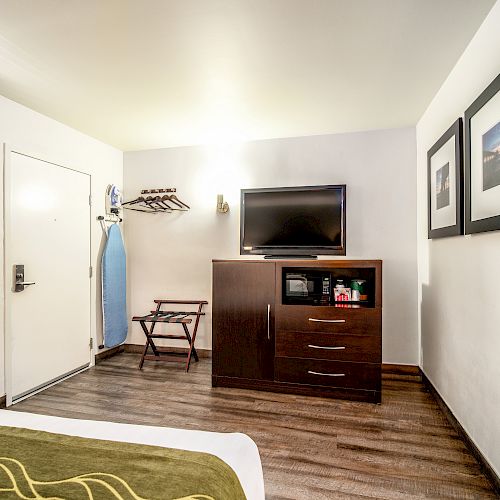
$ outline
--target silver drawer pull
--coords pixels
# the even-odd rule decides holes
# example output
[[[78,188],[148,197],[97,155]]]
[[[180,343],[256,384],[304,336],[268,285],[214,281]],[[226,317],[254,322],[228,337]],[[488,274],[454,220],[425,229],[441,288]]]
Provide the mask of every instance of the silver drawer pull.
[[[269,303],[267,306],[267,337],[269,341],[270,339],[270,318],[271,306]]]
[[[308,374],[310,374],[323,376],[338,377],[342,377],[346,375],[343,373],[333,373],[335,374],[329,373],[324,373],[312,371],[308,371]]]
[[[308,344],[309,349],[310,348],[328,350],[343,350],[347,348],[344,346],[333,347],[325,346],[320,346],[316,345]]]
[[[344,319],[331,319],[333,320],[323,319],[309,318],[308,320],[312,322],[334,323],[344,323],[347,321]]]

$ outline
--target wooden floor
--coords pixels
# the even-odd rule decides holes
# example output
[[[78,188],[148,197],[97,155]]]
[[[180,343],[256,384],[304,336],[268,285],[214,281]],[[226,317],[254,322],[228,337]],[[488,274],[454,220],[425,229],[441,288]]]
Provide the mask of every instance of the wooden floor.
[[[189,375],[177,364],[147,362],[143,371],[137,370],[138,355],[124,353],[107,360],[93,368],[14,406],[13,410],[68,417],[165,426],[213,431],[244,432],[254,439],[260,449],[268,498],[309,500],[355,498],[406,499],[439,498],[476,499],[496,497],[475,460],[458,437],[423,386],[415,377],[384,377],[382,405],[211,387],[210,382],[211,367],[207,358],[193,364]]]

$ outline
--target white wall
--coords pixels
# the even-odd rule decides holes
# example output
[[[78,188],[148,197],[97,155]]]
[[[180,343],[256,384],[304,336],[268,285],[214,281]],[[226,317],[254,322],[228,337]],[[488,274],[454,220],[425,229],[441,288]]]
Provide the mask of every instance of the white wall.
[[[91,175],[93,205],[91,213],[92,241],[91,256],[95,271],[92,280],[91,312],[92,316],[92,335],[94,339],[94,345],[100,344],[102,339],[102,326],[100,306],[100,280],[95,278],[100,276],[99,267],[102,231],[96,217],[104,212],[105,189],[109,183],[123,184],[123,153],[94,139],[12,101],[0,96],[0,143],[6,143],[11,149],[81,171]],[[0,395],[5,394],[4,377],[4,334],[2,317],[0,335]],[[0,280],[3,280],[3,264],[0,273]],[[3,187],[0,186],[0,197],[3,196]]]
[[[419,295],[421,303],[420,319],[422,354],[422,368],[465,429],[494,468],[500,473],[500,310],[499,292],[500,272],[500,231],[427,241],[427,176],[426,156],[429,149],[442,134],[468,107],[500,71],[500,3],[497,2],[427,110],[417,125]]]
[[[239,188],[346,183],[347,187],[347,253],[350,258],[383,258],[384,299],[383,358],[385,362],[418,364],[417,318],[416,255],[415,130],[411,128],[251,142],[236,146],[188,147],[124,153],[125,198],[136,198],[142,188],[176,187],[179,195],[193,210],[180,214],[148,214],[128,212],[125,227],[129,269],[129,301],[131,314],[142,314],[150,310],[153,298],[160,297],[211,299],[211,258],[239,258]],[[211,315],[203,320],[197,347],[211,348]],[[223,193],[230,205],[230,212],[224,216],[215,212],[217,192]],[[127,342],[143,343],[143,334],[134,323]]]

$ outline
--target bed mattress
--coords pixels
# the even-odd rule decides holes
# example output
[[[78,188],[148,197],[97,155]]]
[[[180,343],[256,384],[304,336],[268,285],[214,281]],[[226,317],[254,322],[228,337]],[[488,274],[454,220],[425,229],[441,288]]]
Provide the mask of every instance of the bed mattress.
[[[0,425],[37,430],[87,438],[165,447],[183,450],[202,452],[211,454],[221,459],[233,469],[237,476],[248,500],[265,500],[262,468],[259,453],[256,445],[247,435],[239,433],[220,433],[149,426],[115,423],[111,422],[71,419],[5,410],[0,410]]]

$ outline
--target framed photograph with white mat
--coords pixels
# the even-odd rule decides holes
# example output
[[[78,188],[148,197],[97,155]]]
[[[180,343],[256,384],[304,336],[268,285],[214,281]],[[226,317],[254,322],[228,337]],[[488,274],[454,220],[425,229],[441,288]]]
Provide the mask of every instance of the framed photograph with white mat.
[[[463,234],[463,173],[462,150],[462,119],[458,118],[453,124],[432,147],[427,153],[428,175],[428,238],[431,239],[459,235]]]
[[[469,234],[496,230],[500,230],[500,76],[499,74],[465,112],[465,233]]]

